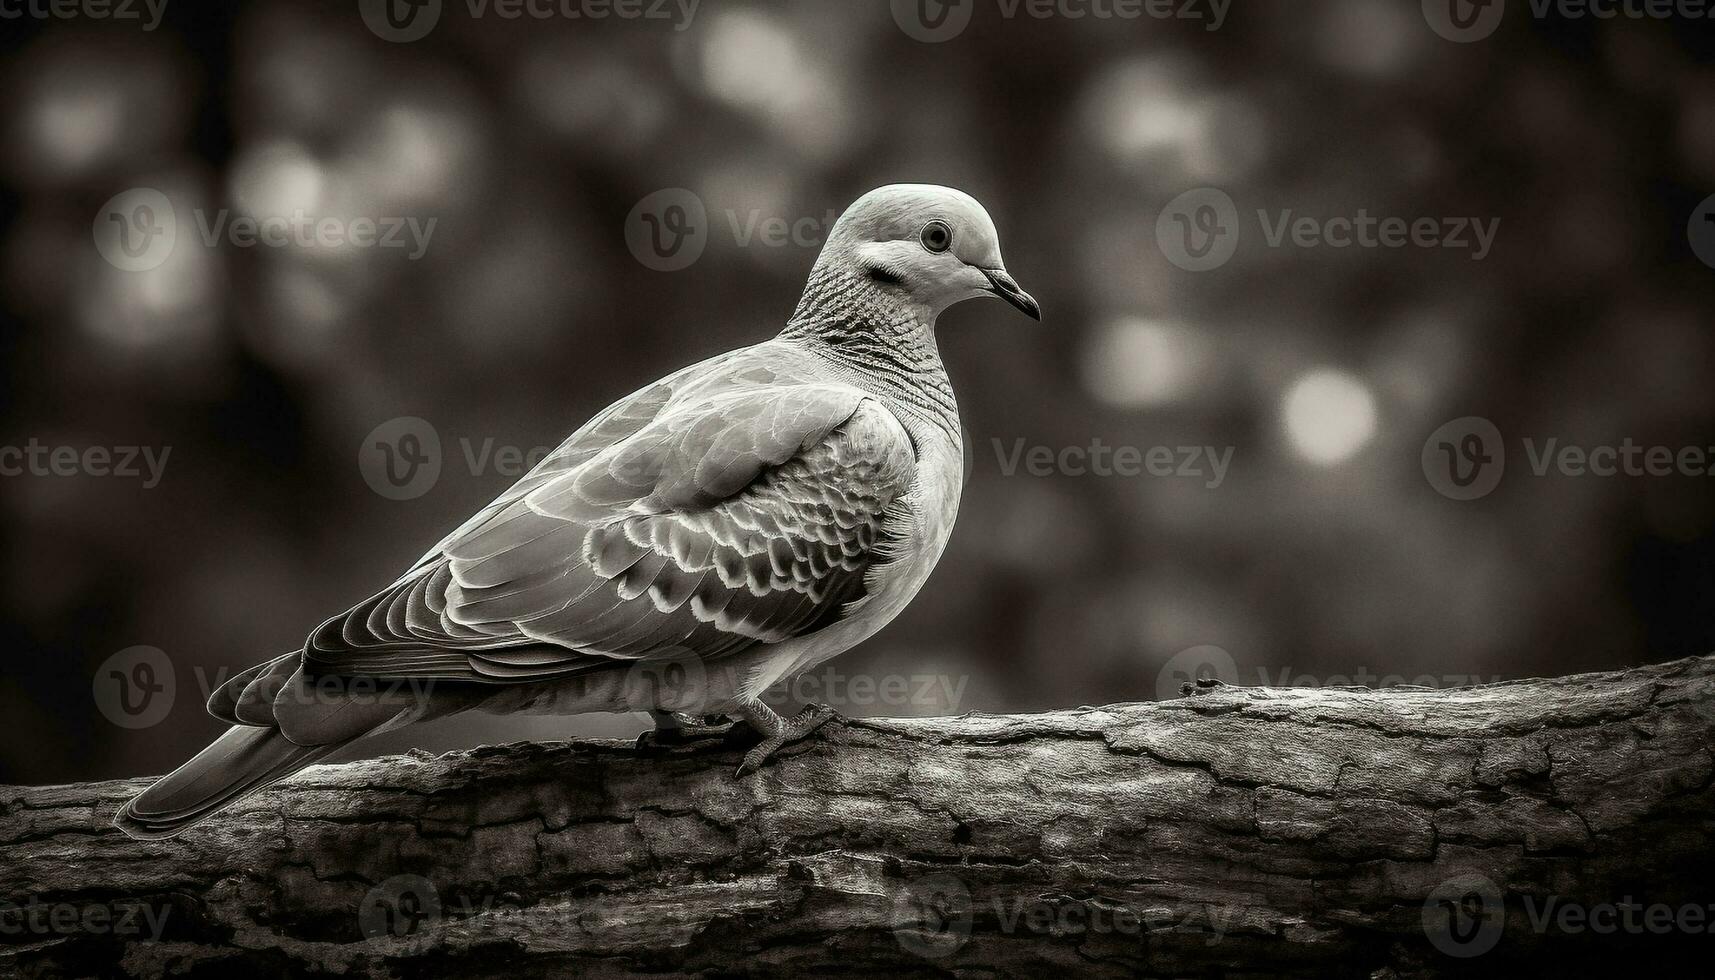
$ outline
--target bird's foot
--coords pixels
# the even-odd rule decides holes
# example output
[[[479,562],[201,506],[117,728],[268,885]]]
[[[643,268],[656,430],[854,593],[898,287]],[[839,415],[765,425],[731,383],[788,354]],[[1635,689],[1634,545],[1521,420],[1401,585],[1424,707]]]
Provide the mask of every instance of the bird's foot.
[[[662,749],[685,745],[707,739],[726,739],[737,726],[719,715],[697,717],[674,712],[650,712],[656,727],[639,734],[635,743],[638,750]]]
[[[809,735],[831,720],[839,717],[837,712],[824,704],[810,704],[790,720],[783,719],[770,709],[758,704],[759,712],[747,712],[745,716],[752,726],[763,733],[763,740],[748,752],[736,773],[736,778],[743,778],[757,771],[780,749]]]

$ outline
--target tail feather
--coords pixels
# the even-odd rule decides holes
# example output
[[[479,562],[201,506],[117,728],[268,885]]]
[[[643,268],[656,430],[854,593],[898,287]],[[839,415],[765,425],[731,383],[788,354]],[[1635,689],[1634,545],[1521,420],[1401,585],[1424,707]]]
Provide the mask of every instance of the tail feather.
[[[233,713],[239,724],[279,727],[274,706],[277,696],[299,673],[299,659],[292,654],[267,663],[264,670],[248,681],[235,699]],[[300,743],[308,744],[319,740],[299,740]]]
[[[122,808],[113,821],[117,827],[135,839],[162,839],[174,836],[218,810],[312,764],[339,748],[339,744],[304,746],[290,741],[276,729],[236,725],[183,766],[157,781]]]
[[[290,672],[301,658],[301,653],[293,652],[253,666],[233,676],[214,689],[207,703],[208,714],[233,725],[260,724],[266,727],[273,727],[272,718],[254,722],[239,717],[239,703],[245,693],[258,678],[266,674],[271,674],[285,667]]]
[[[120,810],[113,823],[135,839],[159,839],[171,837],[229,805],[316,762],[356,739],[461,708],[465,700],[445,697],[431,704],[429,684],[400,684],[388,687],[345,680],[322,688],[305,676],[299,665],[296,653],[264,663],[233,677],[210,697],[210,713],[235,725],[190,761],[156,782]]]

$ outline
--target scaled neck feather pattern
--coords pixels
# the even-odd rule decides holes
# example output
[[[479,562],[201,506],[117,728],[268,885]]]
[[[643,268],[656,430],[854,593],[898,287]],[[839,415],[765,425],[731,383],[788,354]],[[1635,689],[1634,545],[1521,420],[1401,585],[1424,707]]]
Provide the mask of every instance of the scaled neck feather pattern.
[[[931,425],[945,434],[956,447],[960,442],[958,410],[952,387],[935,343],[932,312],[902,299],[892,289],[859,272],[824,262],[813,270],[797,308],[780,337],[826,359],[845,372],[856,385],[885,399],[908,417],[901,419],[914,431],[917,423]]]

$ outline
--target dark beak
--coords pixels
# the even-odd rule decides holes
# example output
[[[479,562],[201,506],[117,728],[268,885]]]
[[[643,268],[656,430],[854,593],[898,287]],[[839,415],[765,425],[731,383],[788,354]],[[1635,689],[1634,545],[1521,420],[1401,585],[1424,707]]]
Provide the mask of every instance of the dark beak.
[[[1027,293],[1023,291],[1012,277],[1001,269],[982,269],[983,274],[987,277],[995,294],[1035,320],[1041,320],[1041,308],[1037,301]]]

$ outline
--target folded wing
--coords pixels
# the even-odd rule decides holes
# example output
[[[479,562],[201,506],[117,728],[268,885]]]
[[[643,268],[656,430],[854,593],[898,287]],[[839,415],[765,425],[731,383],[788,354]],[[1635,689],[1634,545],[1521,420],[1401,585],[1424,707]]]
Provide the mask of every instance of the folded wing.
[[[813,631],[837,620],[865,597],[866,573],[887,556],[884,539],[892,509],[915,479],[915,455],[903,426],[882,404],[850,385],[784,377],[779,365],[739,363],[727,371],[678,377],[633,395],[596,418],[524,479],[438,546],[393,586],[317,629],[306,646],[303,665],[309,672],[513,682],[537,680],[673,651],[709,660]]]

